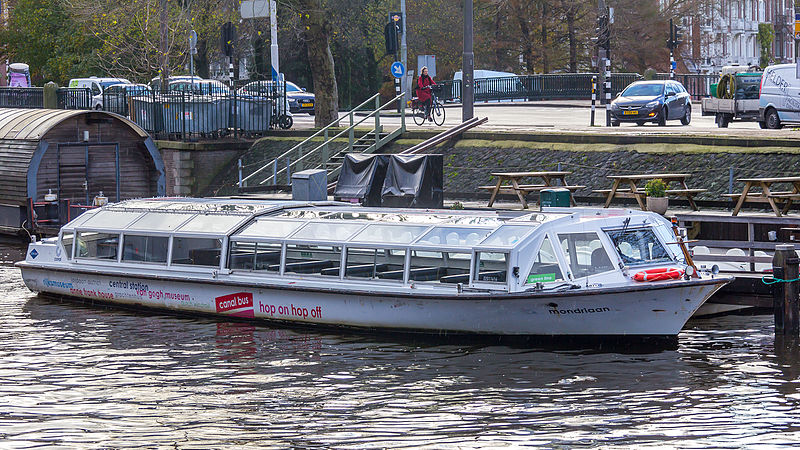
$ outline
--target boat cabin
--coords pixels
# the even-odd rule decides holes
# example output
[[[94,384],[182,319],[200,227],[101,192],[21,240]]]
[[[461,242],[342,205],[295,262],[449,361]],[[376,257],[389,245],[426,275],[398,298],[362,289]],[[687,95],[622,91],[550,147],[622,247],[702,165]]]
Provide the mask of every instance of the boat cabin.
[[[112,265],[134,272],[138,270],[269,282],[288,281],[323,286],[348,282],[355,288],[462,290],[472,289],[517,292],[532,289],[566,289],[631,283],[627,269],[679,263],[680,251],[668,221],[650,212],[597,209],[555,209],[542,212],[520,212],[376,209],[329,202],[274,202],[220,199],[153,199],[128,201],[89,211],[63,227],[58,238],[67,263],[78,265]]]

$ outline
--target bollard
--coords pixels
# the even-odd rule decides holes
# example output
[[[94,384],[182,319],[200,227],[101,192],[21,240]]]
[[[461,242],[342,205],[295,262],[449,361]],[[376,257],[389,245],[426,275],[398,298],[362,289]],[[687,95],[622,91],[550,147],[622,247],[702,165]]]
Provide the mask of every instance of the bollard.
[[[800,285],[798,281],[798,265],[800,261],[793,245],[777,245],[772,261],[773,269],[773,277],[776,281],[781,280],[773,285],[773,298],[775,325],[775,335],[784,335],[797,336],[800,331],[800,315],[798,311],[798,289]]]
[[[58,100],[58,85],[52,81],[44,84],[43,95],[43,107],[46,109],[59,109]]]

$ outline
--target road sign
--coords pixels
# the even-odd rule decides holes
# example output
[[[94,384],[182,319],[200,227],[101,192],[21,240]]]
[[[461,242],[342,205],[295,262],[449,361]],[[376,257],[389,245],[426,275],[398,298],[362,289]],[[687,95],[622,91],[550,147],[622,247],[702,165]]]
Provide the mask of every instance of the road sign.
[[[252,18],[269,17],[269,6],[267,0],[242,0],[240,8],[240,12],[243,19]]]
[[[672,61],[671,64],[672,69],[675,70],[677,69],[677,63],[676,61]]]
[[[195,30],[190,30],[188,41],[190,49],[195,49],[197,44],[198,36]]]
[[[392,63],[390,70],[392,74],[395,78],[400,78],[405,74],[406,70],[405,66],[400,61],[396,61]]]

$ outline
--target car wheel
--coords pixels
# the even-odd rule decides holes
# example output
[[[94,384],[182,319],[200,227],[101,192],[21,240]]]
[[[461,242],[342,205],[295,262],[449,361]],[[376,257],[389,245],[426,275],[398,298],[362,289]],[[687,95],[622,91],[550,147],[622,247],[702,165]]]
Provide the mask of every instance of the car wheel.
[[[771,108],[767,111],[765,120],[767,129],[778,129],[782,128],[782,123],[781,125],[780,119],[776,110]]]
[[[665,105],[660,113],[657,120],[657,124],[660,126],[666,126],[666,118],[668,115],[668,110],[666,106]]]
[[[638,126],[643,126],[645,125],[645,121],[637,121],[636,124]]]
[[[760,128],[762,129],[766,129],[767,127],[767,126],[766,122],[762,121],[759,121],[758,123]]]
[[[96,105],[95,105],[94,109],[98,111],[101,110],[102,110],[102,105],[98,104]]]
[[[689,125],[691,121],[691,107],[690,105],[685,108],[685,113],[681,120],[682,125]]]
[[[612,121],[611,124],[612,127],[618,127],[620,126],[620,122],[616,121]]]
[[[715,122],[716,122],[718,127],[721,128],[727,128],[730,120],[727,114],[719,113],[716,116]]]
[[[314,116],[315,115],[315,111],[311,111],[307,113],[311,116]]]
[[[292,127],[293,123],[293,118],[290,116],[286,115],[282,115],[279,120],[279,124],[280,128],[284,129],[288,129]]]

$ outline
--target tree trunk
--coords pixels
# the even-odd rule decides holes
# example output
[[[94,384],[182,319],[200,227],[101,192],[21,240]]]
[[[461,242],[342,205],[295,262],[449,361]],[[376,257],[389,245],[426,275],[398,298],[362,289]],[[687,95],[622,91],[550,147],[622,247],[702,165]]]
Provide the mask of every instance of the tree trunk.
[[[326,13],[318,0],[301,0],[305,13],[302,19],[305,28],[304,35],[306,40],[309,62],[313,76],[315,99],[315,127],[323,127],[338,119],[338,91],[335,73],[334,62],[330,48],[330,36],[332,32],[332,28]]]
[[[566,17],[568,32],[569,58],[569,69],[571,73],[577,73],[577,47],[575,27],[575,11],[570,7],[566,13]]]
[[[196,46],[197,54],[193,55],[194,59],[195,74],[200,77],[206,79],[210,78],[210,71],[208,55],[208,41],[205,39],[199,39]]]
[[[542,61],[543,67],[543,73],[549,73],[548,46],[547,18],[547,3],[543,1],[542,5],[541,28],[540,34],[541,34]]]
[[[160,14],[159,18],[160,22],[160,29],[159,33],[160,37],[159,51],[160,50],[161,90],[166,90],[168,86],[169,70],[168,43],[168,21],[167,0],[160,0]]]

